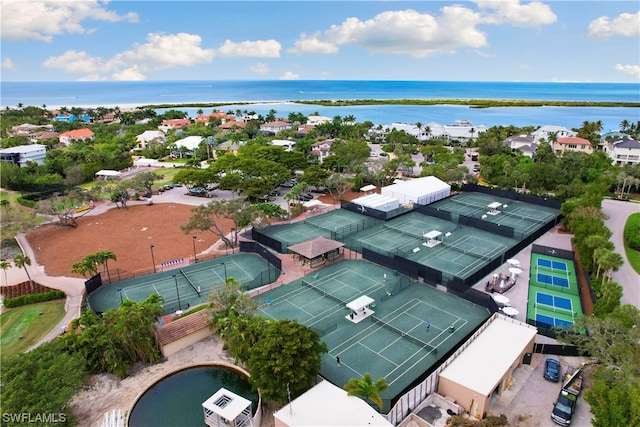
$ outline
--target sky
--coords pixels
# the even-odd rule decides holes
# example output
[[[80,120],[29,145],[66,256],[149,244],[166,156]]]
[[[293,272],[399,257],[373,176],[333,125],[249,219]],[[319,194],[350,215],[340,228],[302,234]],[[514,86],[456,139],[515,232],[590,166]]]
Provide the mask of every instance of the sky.
[[[107,1],[80,0],[61,1],[0,0],[0,77],[3,81],[270,80],[369,80],[587,82],[640,83],[640,3],[636,1],[543,0],[407,1]]]

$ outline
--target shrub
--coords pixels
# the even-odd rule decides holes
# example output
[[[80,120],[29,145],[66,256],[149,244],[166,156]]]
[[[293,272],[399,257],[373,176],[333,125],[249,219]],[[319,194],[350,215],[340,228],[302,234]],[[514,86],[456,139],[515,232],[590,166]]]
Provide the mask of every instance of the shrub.
[[[17,197],[17,202],[21,205],[26,206],[24,207],[35,208],[37,204],[37,202],[36,201],[24,199],[23,197]]]
[[[205,304],[203,304],[190,310],[174,317],[170,320],[173,321],[175,321],[176,320],[184,317],[202,310],[206,308],[208,306]]]
[[[31,304],[54,300],[64,298],[66,294],[62,291],[56,290],[45,293],[24,295],[19,297],[7,299],[4,302],[5,307],[12,308]]]
[[[624,237],[629,247],[637,251],[640,251],[640,214],[632,214],[628,219],[624,229]]]

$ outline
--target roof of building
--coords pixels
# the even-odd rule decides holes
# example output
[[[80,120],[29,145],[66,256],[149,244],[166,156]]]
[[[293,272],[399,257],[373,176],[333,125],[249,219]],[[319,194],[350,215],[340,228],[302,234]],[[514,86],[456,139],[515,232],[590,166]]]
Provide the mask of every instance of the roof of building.
[[[58,136],[63,137],[68,137],[74,139],[91,138],[94,136],[94,132],[90,129],[86,128],[81,128],[79,129],[71,130],[63,133]]]
[[[390,422],[363,400],[354,396],[348,396],[346,391],[326,381],[322,381],[282,408],[274,413],[274,417],[287,426],[323,426],[327,427],[340,426],[392,426]]]
[[[190,150],[193,150],[198,147],[203,140],[203,136],[189,136],[176,141],[175,142],[176,147],[181,148],[179,147],[184,147]]]
[[[571,137],[561,137],[557,138],[557,143],[560,144],[566,144],[587,145],[591,146],[591,142],[589,140],[582,138],[573,136]]]
[[[29,145],[22,145],[1,149],[0,148],[0,153],[15,154],[25,154],[42,150],[46,150],[46,145],[38,144],[31,144]]]
[[[450,185],[433,176],[428,176],[407,180],[381,188],[384,190],[399,191],[407,194],[416,194],[420,195],[442,190],[451,189]]]
[[[636,149],[640,148],[640,142],[639,142],[632,138],[628,137],[620,140],[614,141],[613,140],[614,148],[623,148]]]
[[[297,253],[308,259],[312,259],[344,246],[344,243],[320,236],[313,239],[289,246],[288,249],[292,252]]]
[[[442,372],[440,376],[475,391],[484,396],[489,396],[506,373],[522,353],[523,349],[533,340],[537,333],[537,328],[513,319],[505,318],[501,315],[495,315],[494,319],[480,335]]]

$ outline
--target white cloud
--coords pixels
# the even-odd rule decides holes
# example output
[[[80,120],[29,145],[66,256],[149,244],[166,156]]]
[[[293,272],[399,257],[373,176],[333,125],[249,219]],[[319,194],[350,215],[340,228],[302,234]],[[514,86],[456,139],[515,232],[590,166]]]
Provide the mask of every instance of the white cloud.
[[[588,36],[594,38],[601,38],[605,39],[615,35],[620,35],[630,37],[638,37],[640,34],[640,12],[635,13],[636,14],[623,13],[612,19],[606,16],[602,16],[592,21],[588,27]]]
[[[283,80],[297,80],[301,77],[299,75],[290,71],[287,71],[278,79]]]
[[[309,36],[304,33],[302,33],[299,40],[296,41],[294,48],[289,49],[290,53],[298,54],[309,53],[313,53],[330,54],[337,53],[339,49],[335,44],[329,42],[318,40],[319,33]]]
[[[217,49],[217,54],[222,57],[253,57],[276,58],[280,57],[281,44],[275,40],[272,39],[268,40],[246,41],[237,43],[227,39],[222,46]]]
[[[0,9],[2,17],[2,23],[0,31],[1,39],[16,40],[33,39],[47,42],[51,42],[54,36],[69,33],[83,34],[92,32],[94,29],[87,29],[82,23],[86,20],[93,20],[109,22],[127,21],[132,22],[138,22],[138,17],[136,13],[130,12],[124,15],[120,15],[107,9],[107,2],[99,2],[94,0],[72,1],[67,2],[55,1],[37,1],[3,0],[0,4]]]
[[[557,18],[549,5],[536,1],[521,5],[520,0],[475,0],[476,5],[481,9],[487,9],[495,11],[484,16],[483,23],[499,24],[506,23],[516,26],[523,27],[535,27],[543,25],[548,25],[556,22]]]
[[[214,56],[214,49],[205,49],[200,46],[202,41],[201,36],[194,34],[182,33],[172,34],[150,33],[147,37],[147,43],[135,45],[133,50],[125,51],[120,53],[114,57],[114,62],[122,62],[128,64],[137,64],[141,71],[163,69],[181,66],[192,66],[201,63],[210,62]]]
[[[146,80],[146,73],[157,70],[193,65],[210,62],[214,56],[214,50],[201,48],[201,36],[184,33],[172,34],[168,35],[152,33],[147,36],[147,43],[134,45],[134,49],[121,52],[106,60],[99,57],[92,57],[88,53],[70,50],[59,56],[49,58],[42,64],[48,68],[59,69],[71,74],[82,74],[81,80]]]
[[[616,64],[615,67],[616,70],[630,75],[634,77],[638,80],[640,81],[640,65],[630,65]]]
[[[254,73],[261,74],[261,75],[266,74],[270,71],[268,65],[264,63],[258,63],[250,67],[250,70],[254,72]]]
[[[354,17],[350,17],[338,25],[333,25],[322,34],[318,33],[309,36],[302,34],[291,51],[295,53],[335,53],[340,45],[358,45],[372,52],[395,54],[407,54],[419,57],[441,52],[452,52],[461,47],[481,48],[487,45],[486,35],[474,26],[480,21],[480,17],[476,12],[459,5],[442,7],[442,15],[438,17],[410,9],[398,11],[386,11],[364,21]]]
[[[74,50],[70,50],[59,56],[55,57],[53,56],[48,58],[42,65],[47,68],[58,69],[70,73],[93,75],[91,74],[99,75],[100,71],[107,66],[101,58],[97,57],[93,57],[84,51],[80,52]]]
[[[12,59],[7,57],[8,58],[3,58],[0,64],[0,67],[3,69],[14,69],[15,67],[14,63],[13,63]]]

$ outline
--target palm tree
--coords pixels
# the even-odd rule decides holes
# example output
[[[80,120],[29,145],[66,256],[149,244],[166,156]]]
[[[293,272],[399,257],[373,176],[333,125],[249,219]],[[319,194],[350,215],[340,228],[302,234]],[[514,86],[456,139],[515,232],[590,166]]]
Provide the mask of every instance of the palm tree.
[[[108,269],[108,261],[110,260],[117,261],[117,257],[116,256],[112,251],[104,250],[96,253],[95,256],[96,261],[98,261],[102,263],[104,267],[104,271],[106,272],[110,283],[111,283],[110,274],[109,270]]]
[[[34,287],[33,282],[26,266],[31,265],[31,261],[29,257],[22,253],[17,255],[14,258],[14,263],[16,267],[20,268],[24,268],[26,274],[29,279],[30,288],[32,293],[34,291]]]
[[[361,379],[355,378],[351,378],[343,388],[347,391],[349,396],[357,396],[362,398],[366,398],[373,402],[381,409],[383,408],[383,403],[380,394],[390,386],[386,382],[385,378],[382,377],[373,382],[371,374],[366,372]]]
[[[5,260],[1,260],[0,263],[0,267],[3,271],[4,270],[5,281],[5,285],[8,285],[7,271],[11,266],[9,262]]]

